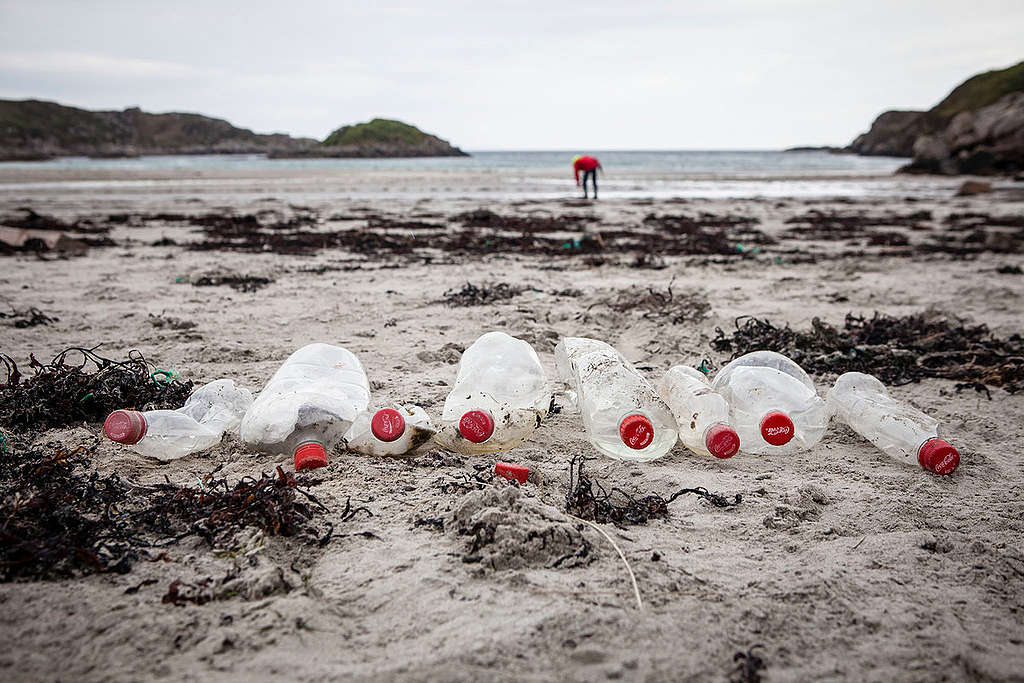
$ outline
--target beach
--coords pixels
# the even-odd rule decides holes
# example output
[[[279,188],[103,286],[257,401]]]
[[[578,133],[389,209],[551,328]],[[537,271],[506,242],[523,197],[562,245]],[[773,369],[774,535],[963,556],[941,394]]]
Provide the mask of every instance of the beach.
[[[835,422],[815,449],[789,456],[700,457],[677,445],[667,457],[645,464],[600,458],[564,397],[529,442],[507,453],[469,458],[426,447],[412,458],[369,458],[335,451],[306,487],[326,508],[316,523],[334,530],[325,544],[249,530],[216,547],[195,533],[153,551],[126,572],[0,584],[3,677],[8,680],[753,680],[744,663],[766,680],[1021,680],[1024,669],[1024,468],[1024,398],[988,380],[985,392],[951,379],[929,378],[892,387],[893,394],[935,417],[963,457],[958,471],[944,478],[892,459]],[[25,218],[25,208],[68,226],[87,218],[99,230],[71,236],[110,239],[80,255],[0,255],[0,300],[13,311],[36,307],[57,321],[19,329],[0,320],[0,348],[29,376],[30,354],[46,361],[67,347],[95,347],[112,359],[137,349],[152,363],[198,384],[227,376],[256,392],[293,350],[315,340],[344,346],[359,356],[372,383],[371,407],[415,401],[436,420],[455,376],[459,353],[485,331],[502,330],[533,343],[552,381],[557,377],[551,350],[563,335],[607,340],[653,381],[674,364],[723,366],[732,354],[720,344],[750,316],[799,331],[854,316],[931,314],[986,327],[998,339],[1020,334],[1024,289],[1024,184],[997,180],[993,193],[954,197],[963,178],[891,176],[895,161],[853,160],[864,167],[730,169],[608,168],[597,203],[578,199],[568,169],[468,162],[221,164],[186,159],[177,164],[0,164],[0,216]],[[88,449],[91,469],[145,486],[166,481],[194,487],[216,467],[227,482],[293,468],[290,458],[247,452],[234,435],[210,451],[161,465],[103,438],[99,423],[18,435],[41,449]],[[669,516],[634,525],[598,524],[621,550],[637,584],[606,535],[566,514],[570,459],[580,454],[591,479],[640,497],[700,487],[741,501],[725,508],[688,494],[669,503]],[[540,480],[517,487],[489,475],[498,459],[530,466]],[[823,395],[838,373],[819,372],[813,378]],[[489,519],[488,539],[470,530]]]

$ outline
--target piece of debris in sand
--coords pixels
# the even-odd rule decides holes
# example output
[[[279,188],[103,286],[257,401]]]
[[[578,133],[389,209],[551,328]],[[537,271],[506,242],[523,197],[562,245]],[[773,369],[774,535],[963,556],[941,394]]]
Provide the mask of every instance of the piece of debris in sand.
[[[737,652],[733,658],[734,666],[730,674],[730,683],[760,683],[762,679],[760,673],[765,667],[765,663],[762,657],[755,653],[756,649],[764,647],[760,644],[756,644],[744,651]]]
[[[968,180],[963,182],[955,194],[956,197],[967,196],[971,196],[979,194],[988,193],[993,191],[992,183],[970,180]]]
[[[0,225],[0,254],[18,251],[36,252],[53,251],[75,254],[83,254],[87,249],[85,243],[62,232],[34,230],[18,228]]]

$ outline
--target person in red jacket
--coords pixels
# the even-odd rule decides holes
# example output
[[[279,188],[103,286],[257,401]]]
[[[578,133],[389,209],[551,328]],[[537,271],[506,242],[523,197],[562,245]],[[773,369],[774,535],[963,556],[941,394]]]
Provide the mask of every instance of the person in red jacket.
[[[584,172],[582,185],[584,190],[584,197],[588,199],[587,186],[588,177],[592,182],[594,199],[597,199],[597,169],[603,170],[598,160],[592,156],[584,155],[577,155],[573,160],[573,166],[577,186],[580,186],[580,170]]]

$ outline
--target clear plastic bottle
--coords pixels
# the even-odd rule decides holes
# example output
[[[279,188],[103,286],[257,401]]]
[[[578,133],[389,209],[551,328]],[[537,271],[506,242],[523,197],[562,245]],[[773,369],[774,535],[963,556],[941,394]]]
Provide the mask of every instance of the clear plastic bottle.
[[[413,452],[432,439],[436,432],[429,416],[424,409],[413,404],[405,404],[381,409],[375,412],[364,411],[359,414],[344,437],[346,445],[350,450],[366,455],[396,456]]]
[[[326,450],[340,441],[359,413],[366,410],[369,402],[369,384],[363,368],[357,357],[346,349],[323,343],[314,343],[300,348],[289,357],[260,393],[242,421],[240,432],[244,442],[255,449],[270,453],[293,453],[296,470],[325,466],[327,462]]]
[[[635,461],[648,461],[664,456],[675,444],[677,437],[676,422],[670,410],[649,382],[611,346],[599,340],[568,337],[560,340],[555,350],[556,363],[561,375],[571,387],[590,440],[599,451],[612,458]]]
[[[713,390],[705,374],[690,366],[676,365],[667,371],[658,386],[659,393],[670,409],[677,422],[680,443],[693,452],[725,459],[733,456],[740,448],[740,439],[737,433],[730,425],[729,406],[725,398]]]
[[[436,440],[441,446],[466,454],[486,453],[511,449],[528,439],[536,429],[550,404],[551,392],[544,370],[536,353],[530,344],[505,333],[496,331],[483,334],[462,354],[454,386],[446,399]]]
[[[143,455],[164,461],[169,461],[211,448],[219,442],[225,432],[236,430],[246,412],[253,402],[253,396],[246,388],[237,387],[231,379],[220,379],[200,387],[191,394],[182,408],[175,410],[159,410],[142,412],[126,410],[118,410],[111,413],[104,422],[104,433],[111,440],[128,445]]]
[[[840,376],[826,397],[828,407],[836,417],[888,455],[905,462],[917,461],[925,470],[944,475],[951,474],[959,465],[960,455],[952,445],[938,436],[938,422],[919,410],[892,397],[883,383],[873,376],[857,372],[849,372]]]
[[[808,449],[817,444],[824,435],[828,420],[828,414],[823,400],[818,396],[812,380],[802,368],[789,358],[771,351],[756,351],[731,361],[715,377],[711,387],[724,396],[730,406],[731,424],[739,435],[742,451],[756,454],[773,453],[790,453]]]

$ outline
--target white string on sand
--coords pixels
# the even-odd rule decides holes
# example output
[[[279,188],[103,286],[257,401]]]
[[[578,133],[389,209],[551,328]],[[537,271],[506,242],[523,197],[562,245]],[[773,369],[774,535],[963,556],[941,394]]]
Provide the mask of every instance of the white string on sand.
[[[609,542],[617,552],[626,568],[630,578],[639,610],[643,611],[643,604],[635,575],[628,561],[623,552],[613,539],[597,524],[579,517],[563,512],[567,517],[587,524],[602,534]]]

